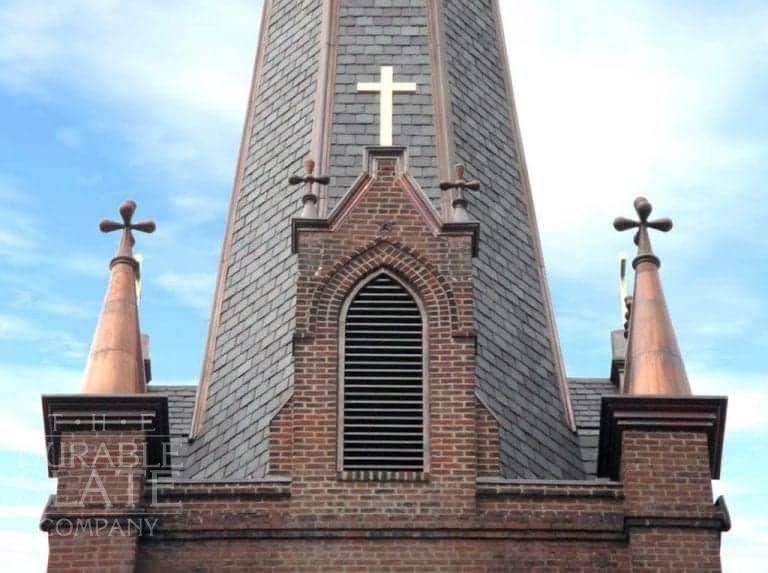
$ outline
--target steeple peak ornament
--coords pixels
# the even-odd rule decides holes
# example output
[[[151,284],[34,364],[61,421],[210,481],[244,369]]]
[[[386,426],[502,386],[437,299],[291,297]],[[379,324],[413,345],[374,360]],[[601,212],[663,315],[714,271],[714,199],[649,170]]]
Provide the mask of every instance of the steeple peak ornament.
[[[131,222],[137,207],[135,201],[127,200],[119,207],[122,223],[103,219],[99,225],[100,230],[105,233],[122,230],[122,236],[117,254],[110,263],[111,274],[102,309],[95,332],[84,375],[83,393],[100,395],[121,394],[141,394],[146,392],[146,380],[138,314],[137,283],[139,264],[133,254],[134,238],[133,231],[152,233],[156,228],[154,221]]]
[[[445,191],[456,189],[456,195],[452,203],[453,209],[453,222],[462,223],[468,222],[468,216],[466,210],[467,202],[463,192],[467,189],[474,191],[480,190],[480,185],[479,181],[465,181],[465,166],[457,163],[454,167],[454,181],[444,181],[440,183],[440,190]]]
[[[323,185],[328,185],[330,182],[330,176],[319,176],[315,177],[314,173],[316,165],[314,159],[306,159],[304,165],[306,175],[304,177],[295,175],[289,178],[289,184],[293,186],[302,184],[306,184],[306,192],[302,199],[303,203],[303,209],[300,218],[309,219],[314,219],[318,218],[318,212],[317,208],[318,198],[314,190],[314,184]]]
[[[394,82],[394,68],[391,66],[381,66],[380,82],[362,82],[358,83],[357,88],[359,93],[369,93],[380,94],[380,146],[385,147],[392,147],[393,141],[394,93],[417,93],[417,84],[412,82],[398,83]]]
[[[615,229],[620,232],[635,228],[639,229],[638,230],[633,240],[638,247],[638,253],[636,257],[633,261],[633,268],[637,269],[637,265],[641,262],[648,261],[653,263],[660,268],[660,261],[653,252],[652,247],[648,233],[648,229],[654,229],[665,233],[670,231],[673,227],[673,222],[668,218],[664,218],[653,221],[648,221],[653,209],[651,203],[645,197],[638,197],[634,202],[634,207],[640,221],[636,221],[622,217],[615,218],[613,225]]]
[[[132,248],[135,244],[135,238],[132,231],[137,231],[145,233],[153,233],[156,229],[156,224],[152,221],[144,221],[137,223],[132,222],[133,216],[138,205],[132,200],[125,200],[118,209],[123,223],[121,223],[106,219],[102,220],[99,225],[100,232],[107,233],[122,230],[123,232],[121,240],[116,257],[111,264],[115,265],[115,259],[122,258],[130,259],[137,263],[134,257]]]
[[[614,228],[619,231],[638,228],[635,240],[639,251],[633,262],[635,273],[635,283],[633,297],[627,297],[629,329],[624,393],[631,395],[662,396],[691,396],[691,391],[685,368],[667,306],[659,275],[660,261],[653,253],[647,229],[653,229],[668,233],[674,225],[670,219],[649,220],[653,207],[647,199],[640,197],[633,202],[640,221],[635,221],[621,217],[614,220]]]

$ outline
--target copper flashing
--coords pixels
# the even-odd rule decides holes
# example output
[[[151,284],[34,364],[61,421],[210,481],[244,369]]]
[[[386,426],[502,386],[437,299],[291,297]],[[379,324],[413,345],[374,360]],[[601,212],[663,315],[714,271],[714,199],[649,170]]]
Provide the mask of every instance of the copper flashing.
[[[237,205],[240,199],[245,167],[254,120],[256,99],[259,91],[269,35],[269,22],[272,12],[272,0],[264,0],[263,4],[260,24],[259,39],[256,56],[254,60],[252,78],[235,173],[221,254],[219,261],[216,284],[200,377],[198,385],[189,437],[192,441],[202,432],[206,413],[209,385],[213,370],[214,356],[224,294],[224,286],[232,245]]]
[[[543,254],[541,239],[522,137],[515,98],[499,0],[491,0],[497,24],[496,39],[502,66],[502,75],[505,82],[510,119],[515,146],[518,152],[517,157],[513,158],[514,165],[520,174],[522,189],[532,237],[534,256],[546,310],[548,332],[551,340],[552,358],[555,366],[560,398],[563,405],[565,421],[572,432],[576,432],[576,419],[571,401],[567,375],[554,310]]]
[[[446,41],[443,20],[443,11],[442,0],[426,0],[430,55],[432,70],[432,85],[435,131],[435,141],[439,176],[441,180],[447,180],[451,175],[451,157],[455,156],[452,125],[450,121],[451,114],[450,87],[447,76],[444,47]],[[448,193],[441,198],[441,215],[446,220],[450,220],[452,213],[452,202]]]
[[[311,154],[318,162],[318,167],[321,172],[330,172],[330,156],[332,136],[332,123],[335,94],[336,63],[338,47],[338,27],[341,4],[340,0],[326,0],[322,5],[322,17],[320,26],[317,86],[312,124],[311,147]],[[327,212],[328,198],[327,186],[321,186],[315,193],[318,199],[318,216],[326,216]]]
[[[100,230],[106,233],[119,230],[123,231],[117,255],[110,262],[111,276],[86,366],[83,387],[83,394],[140,394],[146,391],[145,371],[139,322],[136,286],[138,263],[134,257],[132,249],[135,242],[133,231],[152,233],[155,229],[155,222],[147,221],[133,224],[132,218],[137,206],[134,201],[125,201],[120,208],[122,223],[106,220],[100,223]]]
[[[639,220],[635,221],[618,217],[614,222],[614,227],[620,231],[637,228],[635,239],[639,251],[632,264],[635,270],[635,286],[629,322],[629,335],[624,393],[631,395],[666,396],[691,396],[691,390],[664,295],[659,274],[660,262],[653,252],[647,229],[654,229],[666,232],[672,229],[672,221],[668,219],[649,221],[653,206],[643,197],[636,199],[634,204]]]

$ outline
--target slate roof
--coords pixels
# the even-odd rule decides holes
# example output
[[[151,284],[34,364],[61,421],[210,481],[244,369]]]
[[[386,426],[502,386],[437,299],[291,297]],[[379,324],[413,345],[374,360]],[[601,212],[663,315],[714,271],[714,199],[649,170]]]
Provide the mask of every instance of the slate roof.
[[[512,97],[506,82],[505,58],[494,2],[478,2],[474,0],[443,0],[443,10],[445,55],[455,160],[466,164],[467,179],[478,179],[482,186],[480,192],[471,194],[468,209],[469,216],[481,224],[479,254],[475,262],[474,295],[478,340],[477,371],[478,392],[500,420],[501,464],[504,477],[528,479],[579,479],[583,473],[576,436],[567,425],[559,386],[554,342],[549,332],[549,311],[545,297],[546,286],[539,271],[540,257],[528,193],[523,153],[516,126]]]
[[[499,419],[502,475],[513,479],[580,479],[584,474],[578,435],[569,429],[559,386],[555,342],[550,335],[549,312],[529,198],[523,157],[508,86],[494,3],[471,0],[444,0],[440,4],[442,60],[445,70],[451,160],[466,163],[468,178],[481,180],[483,190],[470,196],[469,215],[481,224],[480,253],[475,263],[475,307],[478,338],[477,393]],[[289,397],[293,379],[292,339],[295,308],[295,261],[290,248],[291,220],[300,210],[299,192],[287,192],[285,178],[299,170],[311,146],[318,67],[323,0],[274,0],[266,21],[267,36],[254,99],[248,112],[254,123],[242,142],[247,153],[228,231],[232,245],[224,261],[225,281],[216,294],[221,303],[215,336],[204,429],[190,447],[186,477],[201,479],[256,479],[268,473],[268,423]],[[357,82],[377,79],[381,65],[394,65],[396,81],[414,81],[419,85],[417,94],[399,94],[396,101],[394,144],[408,146],[411,173],[438,207],[437,145],[432,97],[434,74],[429,48],[429,17],[424,0],[341,0],[333,107],[327,208],[331,209],[361,169],[363,146],[377,144],[378,104],[375,97],[355,93]]]
[[[288,176],[299,171],[310,146],[318,64],[321,0],[273,0],[271,13],[266,24],[268,47],[263,58],[255,101],[247,112],[253,119],[252,130],[244,136],[243,147],[248,150],[243,166],[241,188],[236,190],[234,216],[227,231],[232,237],[232,246],[225,262],[226,281],[222,292],[216,292],[222,298],[209,386],[204,430],[190,446],[186,477],[201,479],[257,479],[267,473],[269,422],[289,397],[293,377],[292,340],[295,309],[296,262],[291,252],[291,219],[300,213],[300,191],[290,192],[286,184]]]
[[[596,475],[596,465],[601,402],[601,397],[618,394],[616,386],[609,379],[586,378],[569,378],[570,394],[578,429],[579,441],[588,476]],[[176,445],[175,449],[180,455],[175,464],[184,467],[188,433],[195,402],[196,387],[185,385],[151,385],[148,392],[168,395],[169,415],[171,436]]]
[[[172,462],[177,474],[181,473],[187,464],[186,460],[188,444],[188,438],[195,402],[196,386],[184,385],[155,385],[149,384],[148,393],[166,395],[168,399],[169,423]]]
[[[594,477],[596,473],[596,469],[600,420],[601,400],[602,396],[614,395],[618,393],[617,387],[608,379],[581,378],[570,378],[569,383],[569,388],[578,430],[578,436],[587,475]]]
[[[170,434],[173,436],[188,436],[195,401],[196,387],[189,385],[155,385],[149,384],[148,389],[149,393],[166,395],[168,397],[169,423]]]

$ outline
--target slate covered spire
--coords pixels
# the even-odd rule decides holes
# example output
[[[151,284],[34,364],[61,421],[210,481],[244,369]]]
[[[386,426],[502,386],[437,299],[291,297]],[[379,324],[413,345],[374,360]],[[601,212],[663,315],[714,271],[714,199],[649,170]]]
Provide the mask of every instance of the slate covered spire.
[[[123,231],[118,251],[110,264],[111,276],[93,340],[85,371],[83,389],[83,394],[140,394],[146,392],[146,384],[139,323],[136,283],[139,264],[133,254],[134,239],[133,231],[152,233],[155,229],[155,223],[151,221],[133,223],[132,219],[136,209],[136,202],[124,201],[119,210],[122,222],[103,220],[99,225],[101,232]]]
[[[299,206],[296,189],[286,186],[288,176],[297,172],[306,156],[315,159],[317,173],[330,175],[330,184],[315,187],[317,216],[326,217],[361,174],[364,147],[380,144],[381,91],[358,89],[382,80],[382,68],[392,68],[392,81],[409,89],[394,90],[391,144],[407,148],[409,172],[447,222],[452,220],[455,205],[463,218],[480,223],[481,242],[475,265],[476,394],[499,421],[502,475],[520,478],[581,478],[584,473],[552,311],[512,92],[497,0],[265,0],[256,62],[193,423],[186,473],[190,478],[259,478],[268,472],[269,423],[292,393],[297,268],[291,253],[291,221]],[[442,193],[439,182],[453,180],[452,165],[463,163],[467,177],[483,189],[467,203],[454,191]]]

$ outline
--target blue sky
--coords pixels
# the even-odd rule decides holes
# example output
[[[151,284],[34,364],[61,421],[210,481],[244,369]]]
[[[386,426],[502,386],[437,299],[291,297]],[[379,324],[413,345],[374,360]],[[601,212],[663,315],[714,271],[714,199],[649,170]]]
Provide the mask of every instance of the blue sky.
[[[198,375],[258,29],[260,2],[69,0],[0,0],[0,383],[0,553],[20,571],[42,571],[46,541],[35,525],[54,482],[46,479],[39,394],[77,391],[117,238],[100,236],[95,225],[129,196],[139,201],[139,216],[157,219],[158,233],[140,238],[137,250],[145,256],[142,326],[152,337],[153,370],[158,383],[194,383]],[[610,224],[615,215],[630,215],[632,198],[643,193],[655,204],[657,214],[675,219],[673,234],[655,237],[667,296],[695,393],[727,394],[731,397],[723,478],[716,488],[726,495],[736,524],[724,538],[725,571],[763,571],[768,558],[768,494],[758,478],[768,472],[768,369],[762,359],[768,350],[766,284],[768,276],[768,207],[763,188],[768,169],[768,4],[756,1],[687,1],[502,0],[518,106],[559,327],[570,375],[607,376],[609,365],[608,332],[619,325],[617,252],[631,249],[631,236],[614,233]]]

